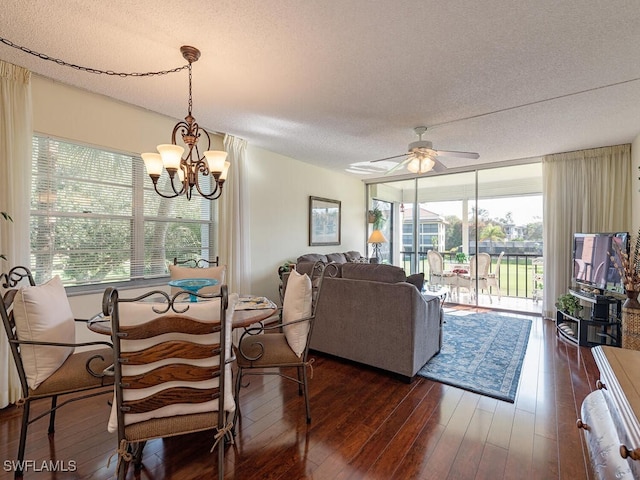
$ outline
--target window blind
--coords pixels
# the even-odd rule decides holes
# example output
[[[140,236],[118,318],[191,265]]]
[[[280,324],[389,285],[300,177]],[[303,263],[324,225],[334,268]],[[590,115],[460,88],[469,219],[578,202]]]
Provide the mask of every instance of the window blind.
[[[66,286],[95,284],[161,277],[168,274],[167,266],[175,258],[209,258],[215,247],[212,234],[217,214],[215,204],[195,194],[190,202],[183,196],[172,199],[162,198],[156,193],[139,157],[35,135],[33,141],[31,212],[31,268],[39,283],[59,274]],[[162,191],[169,193],[170,187],[166,171],[158,181]]]

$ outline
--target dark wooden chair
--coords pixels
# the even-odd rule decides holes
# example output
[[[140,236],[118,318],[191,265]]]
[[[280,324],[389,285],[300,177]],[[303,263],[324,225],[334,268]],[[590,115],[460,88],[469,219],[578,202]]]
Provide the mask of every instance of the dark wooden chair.
[[[15,475],[20,478],[24,472],[20,467],[24,459],[28,427],[31,423],[49,415],[49,434],[54,434],[56,410],[66,404],[98,395],[113,392],[113,374],[109,370],[113,363],[113,352],[111,343],[102,341],[75,343],[75,322],[87,322],[73,318],[61,281],[56,277],[45,284],[37,286],[29,269],[20,265],[0,275],[0,285],[5,289],[0,307],[0,313],[21,384],[22,398],[18,401],[22,406],[22,420]],[[50,408],[30,419],[32,401],[51,399]],[[74,348],[88,346],[100,347],[75,354]],[[62,402],[58,405],[58,397],[73,395]]]
[[[200,298],[197,303],[183,301],[188,293],[183,291],[171,296],[162,291],[153,291],[135,298],[121,299],[117,290],[110,288],[105,291],[103,299],[103,314],[111,317],[115,358],[115,403],[108,429],[117,432],[118,478],[123,479],[131,461],[138,470],[142,463],[142,452],[148,440],[211,430],[211,452],[217,447],[218,475],[221,480],[224,475],[224,450],[226,437],[231,438],[231,419],[235,405],[232,388],[230,333],[232,318],[227,313],[229,301],[226,285],[222,285],[218,294],[195,294]]]

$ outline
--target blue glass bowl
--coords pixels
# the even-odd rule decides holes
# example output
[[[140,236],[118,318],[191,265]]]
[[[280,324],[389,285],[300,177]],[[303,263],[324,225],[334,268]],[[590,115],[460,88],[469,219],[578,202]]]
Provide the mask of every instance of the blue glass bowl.
[[[219,281],[215,279],[201,278],[195,278],[193,279],[187,279],[173,280],[168,283],[170,286],[182,289],[193,293],[197,293],[201,289],[205,287],[217,285]],[[197,302],[197,297],[194,295],[190,295],[190,302]]]

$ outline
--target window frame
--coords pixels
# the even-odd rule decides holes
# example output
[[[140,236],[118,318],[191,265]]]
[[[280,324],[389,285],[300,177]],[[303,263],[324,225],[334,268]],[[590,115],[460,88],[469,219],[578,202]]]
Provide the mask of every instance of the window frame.
[[[217,250],[217,237],[214,230],[218,223],[218,207],[212,202],[195,195],[190,202],[208,202],[200,205],[200,211],[204,213],[204,217],[183,218],[169,208],[169,215],[148,215],[145,211],[145,194],[160,197],[153,189],[142,160],[137,153],[125,152],[112,148],[87,144],[79,141],[59,138],[51,135],[34,132],[32,139],[34,143],[43,141],[67,144],[81,148],[95,150],[97,155],[104,153],[125,156],[131,161],[130,186],[127,182],[119,184],[131,189],[130,212],[125,215],[100,212],[88,215],[79,211],[66,211],[62,208],[47,210],[38,209],[37,196],[38,178],[32,178],[30,196],[30,218],[39,217],[55,221],[60,218],[95,219],[130,219],[130,236],[128,266],[128,278],[116,278],[112,281],[103,280],[95,282],[80,283],[65,281],[65,287],[69,295],[99,292],[110,286],[122,289],[127,289],[166,284],[169,274],[167,266],[173,259],[166,256],[171,254],[166,251],[167,232],[171,226],[192,225],[200,225],[199,244],[187,255],[215,258]],[[148,264],[147,255],[159,244],[145,245],[145,227],[157,221],[169,223],[169,227],[162,237],[153,237],[163,246],[165,270],[162,274],[154,273],[146,274],[143,272],[154,269],[157,273],[162,261]],[[55,251],[51,255],[51,271],[34,270],[36,266],[37,245],[34,245],[34,237],[37,233],[37,229],[32,228],[30,234],[30,265],[36,275],[49,277],[58,273],[53,259],[60,253]],[[32,170],[37,171],[38,155],[42,155],[41,151],[34,149],[32,156]],[[86,184],[99,183],[92,180],[82,180],[79,175],[78,181],[72,185],[86,188]],[[190,250],[186,244],[173,244],[170,251]],[[164,202],[187,202],[183,195]],[[51,177],[58,181],[61,177],[55,171]],[[187,205],[187,209],[192,208],[197,210],[199,206]],[[208,245],[201,244],[207,238]]]

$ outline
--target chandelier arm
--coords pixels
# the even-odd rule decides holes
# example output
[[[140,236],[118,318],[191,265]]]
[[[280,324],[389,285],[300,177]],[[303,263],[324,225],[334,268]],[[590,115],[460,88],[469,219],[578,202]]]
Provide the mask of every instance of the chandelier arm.
[[[204,193],[200,187],[198,177],[196,172],[195,182],[194,184],[198,193],[205,198],[210,199],[210,200],[215,199],[219,197],[213,197],[216,193],[222,190],[222,188],[217,179],[214,180],[215,188],[208,194]],[[198,171],[202,171],[202,165],[200,165]],[[201,161],[197,163],[200,164],[204,164],[206,163]],[[208,173],[208,168],[204,165],[204,167]]]
[[[201,195],[208,200],[215,200],[219,198],[221,196],[222,192],[222,184],[216,183],[216,187],[214,191],[207,195],[200,192]]]
[[[180,182],[181,184],[181,189],[178,191],[175,186],[174,182],[174,178],[177,177],[179,178],[177,171],[176,171],[174,175],[170,177],[170,181],[172,189],[175,194],[172,198],[176,197],[185,193],[186,192],[185,181]],[[186,175],[185,178],[186,180]]]
[[[171,195],[167,195],[162,192],[158,189],[157,182],[157,177],[156,179],[152,178],[155,192],[162,197],[168,199],[175,198],[180,195],[179,194]]]

